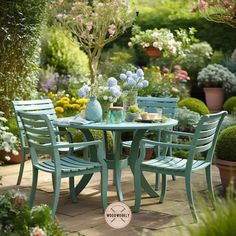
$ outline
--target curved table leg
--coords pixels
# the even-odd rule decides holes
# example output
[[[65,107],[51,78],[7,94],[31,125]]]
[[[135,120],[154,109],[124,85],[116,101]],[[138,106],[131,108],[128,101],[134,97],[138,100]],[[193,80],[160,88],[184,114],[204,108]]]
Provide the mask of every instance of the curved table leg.
[[[120,161],[121,149],[121,132],[119,131],[114,131],[113,142],[113,148],[114,166],[114,180],[117,192],[118,199],[119,201],[123,201],[123,194],[121,188],[121,165]]]
[[[138,160],[139,154],[139,145],[140,141],[143,137],[146,131],[147,130],[137,130],[134,135],[131,147],[130,157],[129,160],[130,167],[133,173],[134,173],[134,165],[137,158]],[[159,196],[149,184],[145,178],[143,174],[142,173],[141,179],[141,183],[144,190],[152,197],[157,197]]]
[[[88,175],[84,175],[78,184],[76,185],[75,190],[76,195],[78,195],[86,186],[89,182],[93,175],[94,174],[86,174]],[[93,141],[94,139],[94,138],[90,131],[88,130],[81,130],[83,133],[87,141]],[[96,150],[96,148],[92,146],[89,149],[91,156],[92,159],[97,155]]]

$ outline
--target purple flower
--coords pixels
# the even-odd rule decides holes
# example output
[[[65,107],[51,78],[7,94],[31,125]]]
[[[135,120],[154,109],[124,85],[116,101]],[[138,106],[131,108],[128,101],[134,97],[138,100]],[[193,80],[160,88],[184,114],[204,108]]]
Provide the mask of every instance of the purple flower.
[[[136,82],[132,77],[128,77],[128,81],[127,82],[130,87],[134,87],[136,84]]]
[[[138,89],[140,89],[144,86],[142,82],[139,82],[137,85]]]
[[[120,74],[120,79],[122,80],[126,80],[127,79],[127,75],[123,73]]]
[[[143,70],[139,68],[140,69],[137,69],[136,73],[138,77],[143,77],[144,75],[144,74]]]
[[[131,71],[127,71],[126,74],[128,77],[132,76],[133,73]]]
[[[143,87],[147,87],[149,85],[149,81],[145,80],[142,81]]]
[[[139,79],[137,74],[133,73],[135,74],[132,74],[132,78],[136,81]]]
[[[110,88],[110,89],[112,96],[116,97],[114,98],[119,98],[121,96],[121,92],[119,87],[118,86],[114,86]]]
[[[117,85],[117,81],[114,77],[110,77],[107,82],[108,86],[111,87],[116,86]]]
[[[84,98],[82,97],[86,97],[87,93],[84,88],[85,87],[81,87],[78,91],[78,93],[79,97]]]
[[[78,91],[78,95],[83,98],[84,97],[86,97],[90,90],[90,87],[87,85],[83,85]]]

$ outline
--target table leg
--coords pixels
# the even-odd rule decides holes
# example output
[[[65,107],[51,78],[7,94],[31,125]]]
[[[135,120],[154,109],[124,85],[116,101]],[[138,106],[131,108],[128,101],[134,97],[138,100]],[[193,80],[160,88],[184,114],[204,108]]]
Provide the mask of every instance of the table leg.
[[[87,174],[82,177],[80,181],[75,188],[75,193],[78,195],[86,186],[89,182],[93,175],[94,174]],[[87,141],[93,141],[94,139],[94,138],[90,131],[88,130],[81,130],[83,133]],[[96,148],[93,146],[91,146],[90,148],[89,146],[89,150],[91,155],[92,161],[93,159],[97,154],[96,151]]]
[[[114,180],[117,192],[118,199],[119,201],[123,201],[123,194],[121,188],[121,165],[120,161],[121,151],[121,132],[119,131],[114,131],[113,140],[113,148],[114,166]]]
[[[134,169],[135,161],[138,159],[139,155],[139,144],[141,139],[143,138],[146,131],[147,130],[137,130],[134,135],[131,147],[130,156],[129,161],[130,167],[133,173],[134,173]],[[149,184],[145,178],[143,174],[142,173],[141,179],[141,183],[144,190],[152,197],[157,197],[159,196]]]

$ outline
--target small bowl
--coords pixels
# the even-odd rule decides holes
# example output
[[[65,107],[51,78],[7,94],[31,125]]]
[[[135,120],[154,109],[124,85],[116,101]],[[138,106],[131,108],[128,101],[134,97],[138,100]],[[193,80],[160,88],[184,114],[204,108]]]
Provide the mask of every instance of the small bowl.
[[[155,120],[159,119],[159,117],[157,113],[148,113],[149,119],[151,120]]]
[[[149,118],[149,114],[146,112],[144,112],[140,114],[142,120],[148,120]]]

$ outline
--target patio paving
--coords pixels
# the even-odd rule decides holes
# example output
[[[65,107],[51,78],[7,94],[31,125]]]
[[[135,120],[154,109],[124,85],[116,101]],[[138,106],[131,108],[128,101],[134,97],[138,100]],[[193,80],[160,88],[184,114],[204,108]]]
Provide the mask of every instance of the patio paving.
[[[132,215],[132,219],[129,225],[122,229],[112,229],[105,221],[104,216],[101,208],[99,184],[100,184],[100,177],[97,173],[79,196],[77,203],[71,203],[68,197],[68,183],[67,179],[63,179],[61,189],[59,204],[56,215],[58,220],[61,225],[69,235],[105,235],[120,235],[124,236],[141,235],[169,235],[178,234],[182,235],[186,234],[186,229],[182,225],[189,225],[193,224],[192,217],[188,205],[185,193],[185,188],[184,179],[179,177],[173,182],[170,176],[168,180],[168,185],[165,202],[158,205],[158,198],[149,198],[147,194],[143,192],[140,212]],[[13,188],[18,189],[28,194],[31,187],[31,162],[29,159],[26,163],[22,182],[20,186],[16,186],[16,182],[20,165],[8,165],[0,168],[0,175],[3,176],[2,183],[0,187],[0,192]],[[35,204],[45,203],[51,205],[53,194],[52,190],[51,175],[43,173],[39,175],[39,181]],[[128,168],[123,170],[122,175],[122,184],[124,196],[124,203],[131,207],[134,203],[134,194],[132,171]],[[193,188],[194,192],[202,196],[206,196],[206,185],[204,172],[193,174]],[[108,202],[109,204],[117,201],[115,188],[112,184],[112,172],[109,170]],[[219,173],[217,168],[213,165],[213,183],[218,192],[221,190]],[[154,185],[154,175],[149,174],[145,177]],[[197,206],[198,211],[200,211],[199,207]]]

